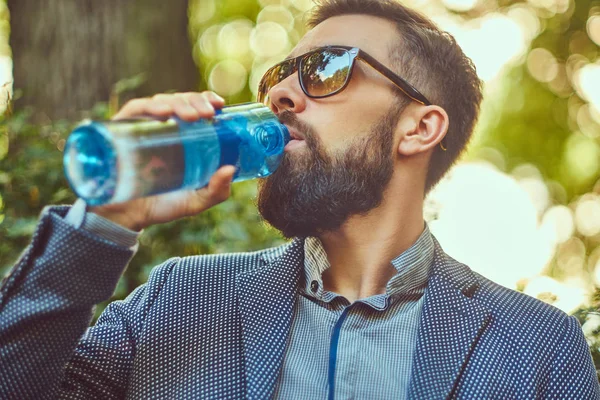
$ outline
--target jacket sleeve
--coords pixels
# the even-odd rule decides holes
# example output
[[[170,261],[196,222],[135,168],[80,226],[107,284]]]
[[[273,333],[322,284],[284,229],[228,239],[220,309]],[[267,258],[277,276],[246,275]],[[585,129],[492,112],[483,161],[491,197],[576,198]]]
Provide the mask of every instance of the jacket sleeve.
[[[548,379],[544,399],[564,399],[569,398],[587,400],[600,400],[600,386],[591,355],[580,325],[576,318],[572,317],[565,318],[564,329],[564,334],[553,362],[551,373]]]
[[[144,285],[130,295],[127,301],[117,302],[107,307],[97,325],[86,332],[95,305],[110,298],[123,271],[133,255],[132,249],[118,246],[81,229],[76,229],[64,220],[69,207],[51,207],[44,210],[31,242],[0,288],[0,399],[50,398],[117,397],[124,391],[134,352],[135,338],[132,322],[134,313],[139,311],[147,297],[147,290]]]

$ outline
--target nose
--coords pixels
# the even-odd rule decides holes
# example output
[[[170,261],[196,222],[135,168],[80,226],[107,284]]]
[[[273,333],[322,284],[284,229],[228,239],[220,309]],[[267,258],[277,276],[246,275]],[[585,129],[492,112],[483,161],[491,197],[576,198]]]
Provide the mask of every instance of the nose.
[[[285,110],[291,111],[297,114],[303,111],[306,106],[306,96],[303,92],[298,79],[298,72],[296,72],[274,86],[269,90],[268,95],[270,99],[270,106],[275,115]]]

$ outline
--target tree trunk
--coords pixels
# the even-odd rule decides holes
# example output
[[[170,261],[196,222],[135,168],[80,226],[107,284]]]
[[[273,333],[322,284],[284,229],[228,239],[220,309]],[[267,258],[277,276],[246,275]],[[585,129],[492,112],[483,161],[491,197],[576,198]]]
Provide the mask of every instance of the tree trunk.
[[[84,0],[7,0],[11,21],[10,43],[13,53],[14,77],[14,88],[22,90],[22,95],[15,103],[16,109],[32,105],[36,114],[54,119],[61,118],[75,118],[83,111],[102,101],[108,102],[116,82],[144,73],[144,83],[126,93],[127,98],[145,96],[167,91],[188,91],[197,89],[198,79],[198,69],[193,62],[188,30],[187,0],[104,0],[100,1]]]

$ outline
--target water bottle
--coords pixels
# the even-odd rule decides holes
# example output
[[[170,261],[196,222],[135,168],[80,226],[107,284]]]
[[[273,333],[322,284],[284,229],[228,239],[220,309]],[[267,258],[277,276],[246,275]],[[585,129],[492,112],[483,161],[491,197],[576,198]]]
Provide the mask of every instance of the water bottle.
[[[268,176],[278,167],[283,156],[285,146],[290,139],[289,131],[267,107],[257,102],[224,107],[211,119],[204,119],[190,123],[174,118],[164,121],[145,119],[110,121],[85,121],[72,132],[66,141],[63,160],[65,174],[73,191],[88,204],[93,206],[121,202],[136,198],[185,189],[197,189],[205,186],[218,168],[225,165],[234,165],[236,169],[233,182]]]

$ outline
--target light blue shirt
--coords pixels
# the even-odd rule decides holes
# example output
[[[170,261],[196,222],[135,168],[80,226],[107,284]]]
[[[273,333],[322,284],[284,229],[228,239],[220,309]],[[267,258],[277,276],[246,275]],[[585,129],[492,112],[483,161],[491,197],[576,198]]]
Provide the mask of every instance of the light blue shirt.
[[[292,325],[282,369],[277,384],[274,399],[328,399],[330,395],[329,381],[333,381],[334,399],[405,399],[407,394],[425,290],[433,258],[434,244],[429,230],[426,226],[419,239],[406,251],[391,261],[398,273],[388,282],[385,293],[358,300],[351,304],[344,297],[323,289],[322,273],[330,266],[321,242],[315,238],[307,238],[305,242],[305,280],[299,291]]]

